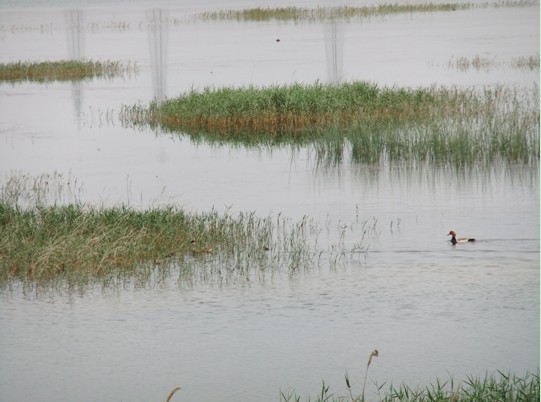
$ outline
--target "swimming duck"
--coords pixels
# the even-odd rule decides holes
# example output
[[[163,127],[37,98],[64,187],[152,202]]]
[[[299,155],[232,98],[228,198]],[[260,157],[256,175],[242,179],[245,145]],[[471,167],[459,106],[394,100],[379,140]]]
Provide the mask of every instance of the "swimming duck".
[[[456,232],[453,230],[452,230],[448,233],[448,237],[450,235],[452,236],[451,241],[452,244],[454,245],[458,243],[472,242],[475,241],[475,238],[470,238],[466,237],[460,238],[456,238]]]

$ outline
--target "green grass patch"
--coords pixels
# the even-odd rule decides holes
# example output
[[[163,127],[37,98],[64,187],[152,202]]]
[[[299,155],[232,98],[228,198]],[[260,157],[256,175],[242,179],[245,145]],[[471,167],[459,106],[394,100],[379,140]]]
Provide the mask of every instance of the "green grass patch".
[[[156,280],[169,281],[176,273],[181,283],[199,281],[220,283],[250,281],[256,277],[263,278],[276,272],[285,272],[292,275],[319,265],[322,260],[334,267],[347,255],[354,259],[367,252],[369,241],[379,234],[376,228],[377,221],[360,221],[358,214],[349,225],[337,224],[335,234],[327,222],[325,235],[338,244],[331,243],[325,250],[318,242],[323,229],[309,217],[294,221],[282,215],[261,217],[252,212],[240,212],[234,215],[227,211],[189,212],[175,206],[164,206],[141,210],[122,205],[110,208],[86,206],[77,200],[84,190],[72,176],[64,177],[56,172],[35,177],[13,171],[0,188],[0,288],[16,281],[30,286],[69,285],[84,290],[85,286],[95,282],[118,285],[133,279],[142,287]],[[343,244],[347,232],[355,228],[359,231],[355,241]]]
[[[363,394],[357,396],[353,393],[337,395],[324,383],[319,393],[313,397],[303,399],[294,393],[281,393],[281,402],[298,402],[302,400],[320,402],[348,401],[353,402],[377,401],[384,402],[473,402],[488,401],[511,402],[536,402],[540,400],[540,388],[539,371],[535,374],[528,373],[523,376],[497,371],[499,372],[481,377],[468,376],[464,381],[456,382],[451,379],[447,381],[436,380],[436,382],[425,386],[411,386],[404,384],[398,386],[390,385],[386,387],[385,384],[377,387],[377,396],[365,398]],[[351,391],[351,383],[346,375],[347,388]]]
[[[123,108],[122,117],[125,122],[146,123],[171,130],[201,130],[226,135],[232,135],[245,132],[279,136],[283,134],[301,134],[328,127],[343,127],[358,123],[369,124],[391,124],[426,120],[436,113],[459,113],[461,108],[465,103],[464,96],[472,96],[462,91],[430,88],[421,88],[417,89],[380,87],[375,84],[364,82],[354,82],[335,85],[318,83],[309,85],[297,84],[258,88],[254,87],[206,89],[200,92],[193,90],[176,98],[170,99],[160,103],[153,102],[147,108],[136,106]]]
[[[538,1],[530,0],[519,0],[517,1],[503,1],[492,3],[472,3],[468,2],[458,3],[433,3],[401,4],[395,3],[361,6],[320,7],[314,8],[292,7],[263,8],[261,7],[237,10],[220,10],[200,13],[196,17],[203,20],[266,21],[272,20],[283,21],[308,21],[347,20],[405,13],[442,12],[479,8],[498,7],[519,7],[540,5]]]
[[[255,267],[263,270],[278,266],[295,270],[313,255],[304,236],[304,226],[307,222],[292,223],[281,217],[258,218],[252,213],[241,213],[237,216],[213,211],[206,213],[189,213],[173,206],[141,210],[135,210],[128,207],[96,208],[72,204],[64,206],[40,206],[24,209],[0,202],[0,283],[7,283],[13,280],[36,282],[41,283],[59,279],[65,280],[72,284],[85,283],[92,279],[106,280],[116,275],[133,276],[150,275],[153,270],[175,266],[187,272],[193,269],[193,261],[202,258],[207,259],[206,263],[217,258],[216,266],[225,271],[247,271]]]
[[[0,63],[0,81],[10,82],[27,81],[47,82],[52,81],[72,81],[96,78],[110,78],[135,73],[138,69],[135,63],[124,63],[117,61],[66,60],[59,61],[29,62],[20,61],[11,63]]]
[[[385,158],[393,160],[425,160],[447,163],[490,162],[500,160],[527,163],[537,163],[539,159],[539,98],[537,89],[525,93],[513,88],[473,89],[437,87],[417,88],[380,87],[366,82],[353,82],[336,85],[318,83],[309,85],[297,84],[259,88],[252,87],[193,90],[178,97],[160,103],[154,102],[145,107],[140,105],[122,106],[121,119],[125,125],[158,128],[165,131],[189,134],[195,141],[229,142],[247,145],[272,145],[291,144],[312,146],[320,161],[342,160],[344,155],[354,162],[375,162]]]

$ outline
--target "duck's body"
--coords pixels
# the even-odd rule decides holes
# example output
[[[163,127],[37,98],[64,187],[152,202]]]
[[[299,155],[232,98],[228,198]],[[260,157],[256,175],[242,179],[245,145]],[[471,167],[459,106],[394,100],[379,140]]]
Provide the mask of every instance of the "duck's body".
[[[457,238],[456,236],[456,232],[453,230],[452,230],[448,233],[448,237],[450,235],[452,236],[451,241],[452,244],[455,245],[459,243],[473,242],[477,239],[468,237]]]

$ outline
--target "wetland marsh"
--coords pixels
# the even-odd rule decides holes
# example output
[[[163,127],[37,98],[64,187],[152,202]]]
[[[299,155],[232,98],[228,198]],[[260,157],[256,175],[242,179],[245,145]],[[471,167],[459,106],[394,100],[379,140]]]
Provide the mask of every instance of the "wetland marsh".
[[[467,3],[411,5],[403,1],[387,10],[380,3],[356,2],[353,15],[329,19],[329,10],[347,10],[334,2],[271,1],[261,9],[289,11],[288,17],[249,17],[254,2],[239,0],[226,11],[220,2],[132,1],[125,8],[103,0],[89,6],[61,0],[46,2],[0,2],[0,63],[39,63],[49,60],[110,60],[137,68],[137,72],[80,80],[0,82],[0,259],[0,390],[8,400],[161,400],[176,386],[182,387],[171,400],[292,400],[323,397],[382,400],[386,389],[405,400],[414,393],[454,397],[446,391],[500,392],[502,388],[537,393],[539,384],[539,2]],[[450,229],[479,240],[454,248],[446,236]],[[380,350],[367,373],[367,350]],[[354,390],[347,390],[346,372]]]

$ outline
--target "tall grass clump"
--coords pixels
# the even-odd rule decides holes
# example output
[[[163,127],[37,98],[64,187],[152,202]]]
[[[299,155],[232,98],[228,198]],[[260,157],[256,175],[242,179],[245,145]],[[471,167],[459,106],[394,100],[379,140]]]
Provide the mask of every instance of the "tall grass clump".
[[[336,85],[317,83],[309,85],[297,84],[257,88],[252,86],[244,88],[223,88],[215,89],[207,88],[200,92],[193,90],[176,98],[151,103],[147,108],[139,106],[123,107],[122,117],[125,122],[146,123],[166,129],[179,131],[200,130],[228,136],[249,132],[277,136],[285,134],[303,134],[330,127],[343,127],[355,122],[367,123],[389,123],[424,120],[443,107],[452,108],[457,112],[459,106],[457,94],[446,93],[430,88],[426,89],[388,88],[365,82],[353,82]]]
[[[493,374],[486,374],[482,377],[469,376],[461,382],[456,382],[452,378],[448,381],[437,380],[433,383],[423,386],[410,386],[406,384],[395,386],[391,384],[384,390],[385,384],[378,387],[376,396],[366,398],[362,395],[357,397],[352,394],[340,396],[331,393],[329,386],[324,384],[321,392],[317,394],[315,398],[307,398],[306,401],[325,402],[345,401],[358,402],[372,401],[389,402],[473,402],[488,401],[511,402],[536,402],[540,400],[540,386],[539,373],[528,373],[523,376],[498,371]],[[287,394],[281,393],[281,400],[285,402],[292,401],[300,402],[302,400],[300,396],[293,394]]]
[[[10,82],[27,81],[47,82],[52,81],[68,81],[98,78],[111,78],[137,72],[138,68],[135,63],[124,63],[117,61],[68,60],[61,60],[59,61],[29,62],[20,61],[9,63],[0,63],[0,81]]]
[[[375,162],[384,159],[396,161],[422,161],[458,165],[472,164],[485,165],[499,161],[537,165],[539,161],[539,102],[537,89],[527,94],[523,94],[515,89],[498,87],[493,89],[486,89],[481,93],[474,92],[464,93],[465,98],[461,103],[460,112],[418,122],[387,126],[358,124],[343,130],[339,136],[342,140],[341,144],[353,162]],[[328,153],[333,155],[336,151],[338,140],[331,141],[318,141],[315,146],[318,147],[318,155],[325,158]]]
[[[248,145],[266,144],[270,145],[287,144],[310,145],[321,162],[330,161],[375,162],[382,159],[401,160],[422,160],[447,163],[491,162],[498,160],[526,163],[539,163],[539,88],[523,93],[520,89],[499,87],[485,89],[432,87],[416,88],[381,87],[367,82],[353,82],[336,85],[317,83],[310,85],[296,84],[263,88],[227,88],[193,91],[161,103],[153,102],[147,107],[139,105],[122,107],[121,119],[126,125],[147,126],[173,132],[188,133],[193,139],[214,142],[233,142]]]
[[[226,272],[233,271],[246,276],[253,267],[263,270],[277,266],[295,270],[315,254],[308,246],[302,224],[288,223],[285,219],[259,218],[252,214],[242,214],[238,216],[212,211],[205,213],[189,213],[173,206],[141,210],[135,210],[125,206],[106,208],[96,208],[73,204],[62,206],[42,206],[24,209],[0,202],[0,284],[13,280],[42,282],[57,279],[64,279],[71,283],[86,282],[93,279],[107,279],[115,275],[136,275],[148,273],[152,270],[170,266],[193,268],[192,260],[202,258],[217,260],[215,265]]]
[[[46,174],[36,177],[13,172],[0,187],[0,287],[16,280],[28,284],[66,283],[77,286],[97,281],[116,284],[134,279],[143,286],[150,282],[170,279],[172,274],[179,273],[178,283],[192,283],[196,281],[228,283],[255,279],[285,271],[292,275],[319,265],[321,259],[334,266],[346,256],[355,259],[368,249],[366,244],[376,233],[375,228],[376,222],[356,221],[345,226],[338,223],[339,233],[334,233],[327,222],[327,234],[330,242],[338,241],[325,249],[320,246],[318,238],[323,233],[317,222],[306,216],[296,222],[282,215],[261,217],[252,212],[240,212],[234,215],[228,211],[189,212],[173,205],[139,209],[124,205],[107,208],[88,206],[69,198],[74,191],[78,194],[81,187],[69,176],[66,184],[61,174]],[[354,237],[353,228],[358,228],[360,235],[353,244],[344,242],[346,226]]]
[[[109,208],[87,206],[71,199],[69,195],[81,188],[71,176],[66,184],[61,174],[45,174],[37,177],[13,173],[0,188],[0,286],[15,281],[26,283],[44,284],[63,281],[76,286],[95,281],[108,282],[134,278],[143,283],[162,273],[179,272],[179,281],[193,283],[194,280],[240,280],[284,269],[291,273],[312,265],[317,255],[317,242],[310,241],[310,236],[318,232],[317,224],[306,217],[296,222],[281,216],[258,217],[254,212],[242,212],[235,215],[214,210],[199,213],[189,212],[175,206],[165,206],[140,210],[123,205]]]

